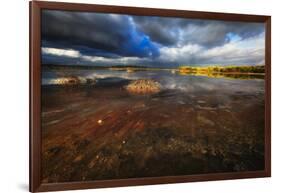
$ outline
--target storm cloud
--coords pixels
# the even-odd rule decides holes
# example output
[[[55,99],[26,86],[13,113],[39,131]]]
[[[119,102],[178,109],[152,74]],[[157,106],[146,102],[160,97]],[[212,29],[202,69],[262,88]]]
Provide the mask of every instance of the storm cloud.
[[[158,54],[156,46],[150,41],[148,36],[139,31],[136,31],[134,24],[130,17],[113,14],[84,13],[59,11],[48,11],[43,11],[42,18],[42,33],[43,45],[51,42],[58,43],[57,47],[65,47],[69,46],[70,48],[77,49],[86,54],[96,53],[101,55],[110,53],[114,56],[115,54],[123,56],[137,56],[141,57],[150,56],[157,56]]]
[[[117,14],[112,14],[81,12],[60,11],[50,10],[42,10],[42,60],[44,64],[70,64],[93,65],[135,65],[162,66],[166,67],[187,64],[200,65],[215,64],[228,65],[226,64],[249,65],[261,64],[264,63],[264,48],[265,44],[264,29],[264,23],[233,22],[164,17],[140,16],[133,16]]]
[[[192,43],[193,44],[199,44],[203,46],[208,47],[218,46],[228,42],[231,40],[231,35],[235,35],[242,39],[246,39],[253,36],[260,34],[265,30],[263,24],[257,23],[235,22],[228,22],[212,20],[206,20],[175,18],[151,17],[145,16],[143,17],[134,17],[134,20],[139,28],[139,29],[144,31],[153,40],[162,44],[169,46],[174,45],[179,43],[182,44]]]

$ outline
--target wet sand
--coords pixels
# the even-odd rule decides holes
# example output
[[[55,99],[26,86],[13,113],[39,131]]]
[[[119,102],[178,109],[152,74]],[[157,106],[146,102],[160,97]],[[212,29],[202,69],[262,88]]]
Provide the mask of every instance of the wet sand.
[[[255,79],[246,80],[173,75],[154,73],[151,78],[160,82],[163,87],[159,93],[146,95],[135,95],[128,92],[124,87],[129,84],[131,80],[123,77],[116,79],[100,77],[95,85],[77,85],[73,86],[51,85],[42,85],[42,94],[42,179],[44,183],[99,180],[181,175],[263,170],[264,166],[264,81]],[[140,78],[145,75],[140,73],[128,76]]]

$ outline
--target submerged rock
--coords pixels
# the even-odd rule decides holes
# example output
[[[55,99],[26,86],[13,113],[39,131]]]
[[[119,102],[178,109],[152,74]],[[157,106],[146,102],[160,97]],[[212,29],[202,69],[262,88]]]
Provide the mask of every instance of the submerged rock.
[[[87,78],[86,77],[85,83],[89,85],[93,85],[97,82],[96,81],[95,79]]]
[[[151,94],[158,93],[160,91],[161,87],[161,85],[157,82],[153,80],[149,79],[139,79],[141,80],[136,80],[131,82],[130,84],[125,87],[128,92],[135,94]]]
[[[215,124],[213,121],[205,117],[199,115],[197,118],[197,120],[199,123],[199,124],[211,126],[214,126]]]

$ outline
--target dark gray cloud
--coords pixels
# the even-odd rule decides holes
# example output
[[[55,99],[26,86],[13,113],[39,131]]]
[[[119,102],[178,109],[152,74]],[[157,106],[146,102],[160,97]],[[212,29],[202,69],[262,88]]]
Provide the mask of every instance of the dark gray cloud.
[[[179,31],[179,27],[184,27],[181,25],[185,25],[185,23],[181,23],[182,20],[181,20],[177,18],[171,18],[140,16],[133,16],[134,21],[136,24],[139,30],[143,31],[145,33],[154,41],[166,46],[170,46],[175,44],[179,41],[178,36]]]
[[[44,43],[58,47],[63,47],[74,48],[83,46],[84,48],[88,46],[88,50],[92,49],[92,54],[96,51],[103,52],[109,52],[123,56],[137,56],[142,57],[151,56],[157,56],[158,52],[157,47],[143,34],[135,30],[129,16],[114,15],[94,13],[90,13],[44,10],[42,13],[42,38]]]
[[[219,46],[229,42],[234,38],[240,38],[243,40],[260,34],[264,32],[264,24],[254,23],[229,22],[214,21],[210,21],[207,25],[196,25],[196,23],[189,25],[183,33],[184,43],[188,42],[196,44],[199,44],[203,46],[210,47]]]
[[[96,14],[94,15],[86,13],[71,12],[55,11],[51,11],[47,10],[42,12],[42,36],[43,40],[60,42],[58,43],[62,44],[70,42],[76,45],[94,46],[94,47],[107,50],[112,50],[117,49],[121,42],[125,40],[128,33],[118,31],[118,29],[122,29],[126,26],[127,18],[125,17],[120,18],[120,21],[114,22],[108,17],[103,17],[103,15]],[[104,32],[108,26],[110,26],[117,30],[115,30]]]
[[[171,46],[179,43],[182,44],[190,43],[197,44],[208,47],[218,46],[230,41],[230,38],[228,34],[234,34],[238,36],[242,39],[244,39],[260,34],[264,31],[264,25],[260,23],[236,22],[228,22],[212,20],[206,20],[175,18],[151,17],[146,16],[142,17],[133,17],[136,24],[139,28],[141,30],[148,34],[152,40],[160,43],[166,46]]]

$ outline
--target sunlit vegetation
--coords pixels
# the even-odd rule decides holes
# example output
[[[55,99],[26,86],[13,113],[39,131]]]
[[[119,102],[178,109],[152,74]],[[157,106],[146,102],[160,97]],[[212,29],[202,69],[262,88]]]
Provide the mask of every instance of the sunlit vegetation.
[[[86,78],[74,76],[65,76],[60,78],[54,79],[51,81],[49,82],[53,85],[61,85],[66,86],[83,85],[94,85],[96,82],[96,80],[91,78]]]
[[[219,73],[265,73],[265,70],[264,65],[258,65],[256,66],[224,66],[226,67],[219,66],[215,66],[199,67],[187,66],[183,66],[179,67],[180,74],[181,73],[202,73],[206,74]]]

